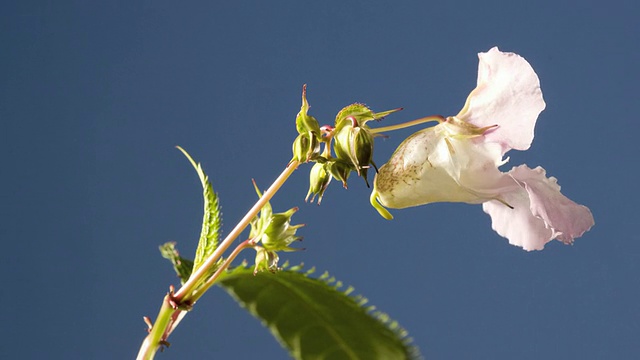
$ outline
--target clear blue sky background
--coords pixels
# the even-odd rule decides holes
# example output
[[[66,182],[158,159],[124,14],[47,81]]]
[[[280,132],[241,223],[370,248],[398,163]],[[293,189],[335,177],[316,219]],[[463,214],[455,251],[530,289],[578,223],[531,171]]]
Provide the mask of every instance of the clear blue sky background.
[[[307,251],[283,256],[332,273],[397,320],[409,331],[427,359],[629,359],[640,353],[640,242],[638,236],[638,91],[640,55],[640,7],[636,1],[237,1],[145,1],[75,2],[22,1],[4,5],[0,15],[1,226],[3,283],[0,337],[3,358],[132,359],[146,333],[142,315],[154,317],[169,284],[177,284],[173,271],[156,249],[162,243],[175,240],[185,256],[193,253],[200,228],[202,205],[200,185],[194,170],[174,146],[181,145],[202,162],[221,198],[227,232],[255,201],[251,177],[265,189],[289,161],[302,84],[307,83],[311,112],[323,123],[332,123],[337,110],[353,102],[365,102],[377,111],[403,106],[405,110],[384,120],[387,125],[428,115],[457,113],[476,81],[477,53],[495,46],[524,55],[538,73],[548,107],[539,118],[532,149],[511,154],[511,165],[545,166],[549,175],[557,177],[567,196],[592,208],[597,225],[572,247],[553,242],[542,252],[525,253],[494,233],[480,205],[438,204],[395,212],[395,221],[384,221],[368,204],[369,190],[354,176],[347,192],[333,182],[321,206],[304,204],[309,166],[298,170],[272,203],[277,211],[300,205],[294,221],[309,224],[301,231]],[[213,358],[286,358],[285,353],[262,326],[239,307],[218,287],[199,302],[170,338],[173,346],[158,359]],[[381,165],[411,129],[376,142],[375,161]]]

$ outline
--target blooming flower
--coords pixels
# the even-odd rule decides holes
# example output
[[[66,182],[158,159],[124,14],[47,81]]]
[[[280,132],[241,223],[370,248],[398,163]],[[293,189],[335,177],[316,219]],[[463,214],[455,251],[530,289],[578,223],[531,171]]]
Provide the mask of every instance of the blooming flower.
[[[501,52],[495,47],[484,53],[480,53],[477,86],[470,94],[464,107],[458,115],[442,119],[438,125],[414,133],[401,144],[386,164],[381,167],[374,181],[374,189],[371,197],[372,203],[384,217],[391,219],[391,215],[381,205],[391,208],[404,208],[436,202],[460,202],[483,205],[483,210],[491,216],[493,229],[510,242],[527,250],[541,250],[547,242],[556,239],[568,244],[588,230],[594,223],[593,216],[587,207],[575,203],[560,193],[560,187],[554,177],[547,178],[543,167],[532,169],[523,164],[504,173],[497,168],[507,162],[502,156],[511,149],[525,150],[530,147],[538,114],[545,108],[538,77],[528,62],[517,54]]]

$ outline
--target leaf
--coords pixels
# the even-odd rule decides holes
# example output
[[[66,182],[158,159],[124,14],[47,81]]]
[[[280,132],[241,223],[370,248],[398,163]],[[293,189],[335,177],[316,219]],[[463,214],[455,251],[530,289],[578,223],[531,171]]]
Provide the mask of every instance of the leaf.
[[[325,273],[319,278],[308,277],[313,271],[302,273],[299,267],[282,270],[276,273],[262,272],[254,276],[251,270],[245,267],[239,267],[227,273],[218,283],[246,309],[263,323],[295,359],[411,359],[420,358],[417,348],[411,345],[406,333],[399,325],[385,314],[375,311],[373,306],[363,307],[367,300],[362,297],[354,297],[349,295],[354,289],[350,287],[343,291],[338,290],[343,285]]]
[[[174,242],[167,242],[159,247],[162,256],[170,261],[173,265],[174,269],[176,273],[180,279],[182,284],[186,282],[190,276],[192,272],[193,266],[193,261],[187,259],[180,256],[179,253],[175,247],[176,243]]]
[[[204,172],[200,163],[196,163],[190,155],[183,149],[183,148],[176,146],[187,158],[191,162],[199,177],[203,187],[204,207],[204,212],[200,237],[195,256],[193,271],[197,270],[204,262],[217,248],[219,241],[219,235],[221,224],[221,212],[217,194],[213,190],[212,186],[207,176]]]

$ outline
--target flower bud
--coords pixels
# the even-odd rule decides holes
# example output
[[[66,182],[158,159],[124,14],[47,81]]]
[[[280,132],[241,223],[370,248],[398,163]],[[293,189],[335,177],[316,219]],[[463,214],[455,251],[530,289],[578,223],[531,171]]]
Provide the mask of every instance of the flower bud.
[[[373,160],[373,133],[366,123],[372,120],[379,120],[392,113],[403,109],[400,108],[394,109],[378,113],[375,113],[364,104],[355,103],[344,108],[337,114],[335,122],[334,150],[338,158],[352,165],[358,176],[363,177],[368,187],[370,187],[367,177],[367,173],[371,164],[378,170]]]
[[[326,168],[329,172],[331,176],[342,182],[344,188],[347,189],[347,180],[353,168],[350,164],[343,161],[339,159],[333,159],[329,162],[327,162]]]
[[[321,163],[315,163],[310,172],[310,185],[309,190],[305,199],[306,202],[312,193],[311,202],[313,202],[317,194],[318,196],[318,205],[320,205],[323,195],[327,187],[330,182],[332,177],[325,168],[325,164]]]
[[[320,145],[322,136],[319,124],[316,119],[308,114],[309,105],[306,98],[306,86],[304,84],[302,94],[302,105],[300,110],[296,117],[296,128],[299,134],[292,145],[293,155],[291,162],[295,161],[302,162],[308,162],[318,155],[320,151]]]
[[[309,104],[306,98],[306,85],[307,84],[303,85],[302,98],[302,105],[299,113],[296,118],[296,126],[298,133],[303,134],[301,133],[312,132],[318,136],[320,136],[320,128],[319,124],[316,119],[312,116],[308,115]]]
[[[255,269],[254,274],[259,271],[265,270],[274,271],[278,270],[277,266],[278,260],[277,251],[297,251],[303,249],[296,249],[288,246],[294,241],[300,240],[303,238],[296,235],[297,229],[305,225],[290,225],[291,218],[298,209],[294,208],[290,209],[286,212],[282,213],[273,214],[271,205],[268,201],[260,211],[260,216],[254,217],[250,223],[251,227],[249,237],[252,241],[257,252],[255,262]],[[255,190],[260,198],[262,195],[254,181]],[[258,242],[262,242],[262,247],[254,244]]]
[[[255,264],[254,271],[254,275],[261,271],[267,270],[275,273],[278,269],[278,265],[279,257],[275,251],[271,251],[259,246],[253,247],[256,251]]]
[[[353,124],[345,124],[338,129],[334,138],[334,150],[337,158],[352,164],[359,176],[363,177],[368,187],[367,172],[370,164],[372,164],[373,156],[373,136],[367,127],[358,126],[356,119],[351,117]]]
[[[282,250],[287,251],[293,251],[300,250],[289,247],[289,245],[294,241],[300,240],[303,238],[296,235],[297,229],[303,227],[303,224],[295,225],[290,225],[291,218],[298,208],[293,208],[284,213],[273,214],[267,223],[263,233],[259,239],[266,250],[278,251]]]
[[[318,135],[310,131],[308,132],[299,134],[295,140],[292,147],[293,156],[291,161],[307,162],[313,159],[319,155],[320,151],[320,141]]]

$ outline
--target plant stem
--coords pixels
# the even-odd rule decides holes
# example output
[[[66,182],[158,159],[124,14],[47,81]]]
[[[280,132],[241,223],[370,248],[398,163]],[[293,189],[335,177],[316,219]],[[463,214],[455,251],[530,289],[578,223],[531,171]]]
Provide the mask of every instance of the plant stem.
[[[252,248],[251,239],[247,239],[237,246],[228,257],[227,257],[223,263],[216,271],[199,289],[198,293],[192,297],[191,301],[196,302],[216,281],[224,271],[228,268],[231,263],[243,249]]]
[[[180,314],[183,310],[173,308],[171,302],[179,304],[193,303],[209,288],[213,285],[219,276],[229,265],[242,249],[250,246],[248,240],[240,244],[223,264],[196,294],[195,287],[209,272],[212,267],[216,265],[217,261],[233,242],[237,238],[264,206],[275,194],[301,163],[297,161],[292,161],[279,176],[221,243],[211,256],[195,271],[175,295],[169,294],[165,296],[162,305],[155,322],[148,335],[144,340],[138,353],[137,360],[148,360],[153,359],[156,352],[160,347],[181,318]]]
[[[172,322],[173,316],[171,315],[180,310],[174,310],[169,303],[169,295],[165,295],[163,302],[155,323],[148,336],[144,340],[140,348],[137,358],[137,360],[144,360],[153,359],[154,356],[157,350],[161,345],[161,341],[164,341],[163,336]]]
[[[441,122],[446,121],[444,117],[440,115],[435,115],[431,116],[425,117],[411,121],[400,124],[387,126],[383,127],[371,128],[371,132],[375,134],[376,133],[381,133],[381,132],[397,130],[429,122]]]

